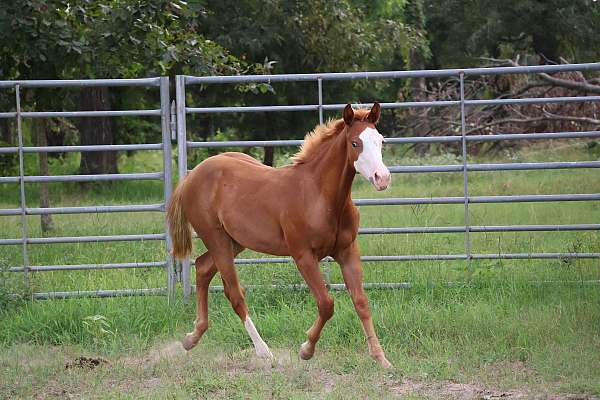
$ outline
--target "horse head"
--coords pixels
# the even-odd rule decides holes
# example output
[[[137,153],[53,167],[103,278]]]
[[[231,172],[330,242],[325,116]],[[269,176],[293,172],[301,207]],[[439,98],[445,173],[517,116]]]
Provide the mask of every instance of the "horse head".
[[[376,125],[379,119],[381,108],[379,103],[375,102],[370,111],[363,118],[358,118],[351,105],[347,104],[344,110],[343,117],[346,128],[346,138],[348,153],[348,162],[366,179],[379,191],[387,189],[391,182],[391,175],[389,170],[384,163],[382,159],[382,145],[384,138],[376,129]]]

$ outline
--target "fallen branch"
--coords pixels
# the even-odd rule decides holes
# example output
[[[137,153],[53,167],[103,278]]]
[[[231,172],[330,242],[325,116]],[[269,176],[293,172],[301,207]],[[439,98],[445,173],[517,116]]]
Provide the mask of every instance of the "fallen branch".
[[[569,89],[582,91],[588,93],[596,93],[600,94],[600,86],[591,83],[583,78],[585,82],[580,82],[553,77],[546,73],[539,73],[538,76],[543,80],[549,83],[554,86],[564,87]],[[497,64],[510,66],[514,67],[518,67],[521,65],[517,62],[510,59],[502,59],[488,58],[482,57],[481,59],[493,62]]]
[[[549,112],[545,110],[543,110],[544,115],[549,119],[553,120],[557,120],[574,121],[585,123],[596,125],[600,125],[600,120],[592,118],[587,117],[565,116],[554,114]]]
[[[553,77],[545,73],[540,73],[539,75],[541,79],[555,86],[558,86],[570,89],[582,91],[588,93],[596,93],[600,94],[600,86],[595,85],[591,84],[587,81],[583,82],[572,81]]]
[[[473,127],[464,133],[468,135],[489,127],[510,123],[524,124],[531,123],[536,123],[551,120],[574,121],[596,125],[600,125],[600,120],[591,118],[570,116],[562,116],[544,112],[545,115],[541,117],[521,118],[507,118],[493,121],[475,126],[472,124],[466,124]],[[460,126],[461,124],[457,122],[447,121],[449,125]]]

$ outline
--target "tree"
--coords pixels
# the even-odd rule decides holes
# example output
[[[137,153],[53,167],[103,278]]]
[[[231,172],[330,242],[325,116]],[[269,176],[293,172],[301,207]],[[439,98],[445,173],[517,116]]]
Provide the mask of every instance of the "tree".
[[[424,39],[426,35],[426,19],[424,11],[424,0],[408,0],[406,6],[405,12],[407,24],[412,27],[414,32],[423,37],[422,42],[417,45],[411,47],[408,54],[408,65],[410,70],[421,70],[425,68],[426,62],[430,55],[427,41]],[[418,101],[422,98],[426,91],[425,78],[413,78],[411,81],[411,95],[414,100]]]
[[[261,2],[241,0],[233,8],[227,2],[211,1],[206,2],[207,15],[202,28],[203,34],[250,63],[260,65],[257,69],[274,73],[302,73],[371,70],[369,69],[400,69],[405,65],[404,56],[417,39],[409,26],[403,23],[404,1],[381,1],[370,3],[347,0],[321,0],[293,1],[271,0]],[[203,138],[214,135],[218,119],[221,130],[233,130],[237,135],[247,139],[297,138],[315,125],[318,120],[315,113],[292,112],[284,114],[255,113],[232,116],[205,116],[198,122]],[[316,83],[287,83],[270,86],[246,85],[244,96],[233,96],[235,88],[227,90],[208,87],[201,93],[202,104],[252,105],[259,104],[314,104],[318,102]],[[363,82],[328,82],[324,86],[324,102],[363,101],[379,100],[384,96],[394,98],[401,82],[378,82],[377,87]],[[272,154],[265,148],[265,162],[271,161]]]
[[[33,120],[33,130],[36,137],[38,147],[39,146],[47,146],[47,134],[48,130],[47,125],[47,119],[43,118]],[[41,208],[48,208],[50,205],[48,183],[46,182],[40,182],[40,199],[39,203]],[[38,153],[38,158],[39,174],[45,176],[49,175],[48,153]],[[41,229],[43,233],[45,233],[53,229],[54,226],[51,214],[43,214],[40,216],[41,224]]]
[[[599,49],[594,44],[597,39],[597,27],[600,22],[600,4],[593,0],[572,1],[568,0],[507,0],[500,2],[492,0],[474,1],[450,0],[425,0],[425,13],[427,17],[427,30],[430,36],[434,67],[462,67],[479,64],[479,57],[506,58],[514,58],[517,54],[526,55],[535,55],[536,60],[530,60],[537,63],[558,62],[561,56],[574,61],[583,62],[596,61],[599,55]]]
[[[221,47],[197,33],[203,9],[195,3],[180,1],[152,0],[148,1],[110,0],[86,0],[76,4],[63,0],[26,0],[18,2],[11,2],[0,8],[0,38],[1,73],[8,78],[34,79],[45,78],[121,78],[173,74],[193,70],[197,73],[237,73],[244,65]],[[114,123],[103,118],[81,119],[79,125],[81,143],[111,144],[115,142],[112,130]],[[116,172],[116,158],[113,152],[92,153],[83,152],[80,169],[82,173]],[[107,109],[115,102],[109,89],[83,88],[79,97],[80,107],[95,110]]]

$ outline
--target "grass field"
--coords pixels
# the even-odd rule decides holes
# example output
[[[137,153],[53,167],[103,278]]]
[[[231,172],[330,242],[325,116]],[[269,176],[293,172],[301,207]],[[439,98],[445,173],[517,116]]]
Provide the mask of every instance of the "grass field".
[[[366,356],[366,343],[347,293],[334,293],[336,313],[325,329],[313,361],[301,362],[295,354],[317,311],[309,293],[272,290],[248,291],[247,298],[253,321],[277,357],[272,364],[254,359],[247,334],[222,294],[210,295],[211,327],[196,349],[184,355],[175,342],[192,326],[195,305],[182,303],[180,295],[170,306],[164,297],[38,301],[9,300],[5,292],[20,290],[22,276],[3,272],[0,293],[0,397],[169,398],[374,398],[403,396],[407,398],[481,398],[485,397],[568,398],[568,394],[600,396],[600,284],[599,260],[497,260],[474,262],[470,271],[462,261],[364,263],[365,282],[412,282],[411,289],[368,291],[377,329],[394,370],[382,371]],[[600,193],[600,177],[595,169],[469,173],[470,195],[507,194]],[[470,205],[472,225],[599,223],[599,202]],[[31,265],[152,261],[164,260],[164,242],[91,243],[29,246]],[[577,232],[495,233],[472,233],[474,253],[523,252],[600,252],[600,234],[596,231]],[[159,269],[146,268],[130,270],[39,272],[30,275],[32,291],[133,288],[166,286],[165,272]],[[158,182],[116,182],[107,188],[89,187],[82,189],[76,184],[51,184],[51,206],[161,203],[162,188]],[[156,213],[54,215],[55,236],[160,233],[164,230],[163,215]],[[363,255],[464,254],[464,234],[420,234],[416,235],[370,235],[359,238]],[[361,227],[463,225],[463,205],[361,207]],[[361,179],[356,180],[353,198],[462,196],[461,173],[396,175],[391,190],[377,194]],[[553,161],[600,160],[600,146],[591,142],[556,141],[493,157],[474,157],[473,162]],[[301,278],[293,265],[249,265],[237,267],[242,284],[301,283]],[[145,153],[122,159],[121,172],[145,172],[161,169],[160,153]],[[456,163],[454,156],[442,155],[409,160],[392,151],[385,152],[388,165],[420,163]],[[18,207],[17,186],[0,185],[0,208]],[[0,263],[5,266],[20,265],[20,246],[4,246],[0,248]],[[20,237],[19,217],[2,217],[1,238]],[[77,173],[76,155],[52,164],[53,173]],[[28,217],[31,237],[40,237],[39,217]],[[27,189],[28,206],[35,206],[38,188],[32,184]],[[89,369],[83,356],[106,361]],[[341,282],[340,270],[332,264],[332,282]],[[256,257],[251,251],[241,256]]]

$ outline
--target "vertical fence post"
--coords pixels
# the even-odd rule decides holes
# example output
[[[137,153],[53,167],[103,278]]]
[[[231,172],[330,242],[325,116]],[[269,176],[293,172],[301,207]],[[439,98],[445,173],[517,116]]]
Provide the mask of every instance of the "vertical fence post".
[[[27,245],[28,232],[26,208],[24,172],[24,144],[22,126],[22,124],[20,90],[20,84],[15,84],[16,110],[17,127],[18,141],[19,171],[20,193],[21,223],[22,231],[22,251],[23,265],[24,281],[26,289],[29,289],[29,261]]]
[[[469,206],[468,175],[468,156],[467,152],[466,127],[464,85],[464,72],[460,72],[459,76],[460,82],[460,106],[462,146],[463,176],[464,208],[465,240],[465,252],[467,260],[467,266],[470,272],[472,266],[472,257],[471,250],[470,229]]]
[[[185,79],[185,76],[181,75],[177,75],[176,80],[176,96],[177,118],[177,134],[178,156],[178,167],[179,183],[187,175],[187,144],[186,121]],[[191,294],[190,273],[190,263],[188,258],[187,258],[181,262],[181,272],[180,277],[183,288],[184,301],[188,301]]]
[[[319,108],[318,106],[319,112],[319,124],[323,124],[323,105],[322,86],[322,78],[318,78],[317,83],[318,81],[318,102]]]
[[[322,78],[317,78],[318,88],[318,104],[319,120],[319,124],[323,124],[323,106],[322,83]],[[325,281],[327,285],[331,285],[331,263],[327,262],[329,263],[325,263],[324,269]]]
[[[172,194],[172,156],[170,126],[170,112],[169,77],[160,77],[160,84],[161,121],[163,161],[163,181],[164,203],[166,209]],[[165,213],[165,231],[166,241],[165,241],[167,253],[166,260],[167,286],[167,291],[168,301],[172,302],[174,298],[175,288],[175,278],[173,262],[173,258],[170,253],[172,246],[172,242]]]

